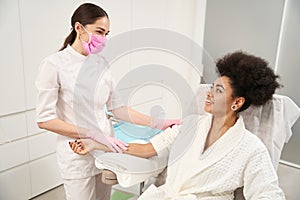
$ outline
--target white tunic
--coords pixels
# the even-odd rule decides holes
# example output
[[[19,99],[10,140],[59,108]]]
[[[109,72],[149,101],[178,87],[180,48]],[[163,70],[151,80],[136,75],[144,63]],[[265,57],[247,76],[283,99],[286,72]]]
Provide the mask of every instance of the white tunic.
[[[202,116],[191,116],[185,119],[182,126],[167,130],[161,134],[154,137],[151,142],[160,157],[166,151],[170,151],[166,183],[158,188],[152,185],[147,189],[139,199],[144,200],[166,199],[179,200],[190,199],[188,200],[205,199],[209,200],[216,199],[233,199],[234,190],[244,185],[244,198],[253,200],[264,199],[276,200],[285,198],[283,193],[278,184],[278,179],[267,150],[259,138],[245,129],[242,117],[239,117],[235,125],[228,130],[225,134],[206,150],[203,152],[208,131],[211,125],[212,118],[210,114]],[[175,136],[176,140],[173,142]]]
[[[42,61],[36,83],[38,94],[36,111],[37,113],[37,122],[43,122],[57,118],[69,123],[77,125],[81,127],[97,129],[108,135],[112,135],[111,127],[105,113],[105,104],[109,110],[123,106],[114,90],[115,84],[111,77],[111,73],[106,67],[106,62],[101,56],[97,55],[84,56],[77,52],[69,45],[67,48],[54,54],[49,56]],[[82,156],[74,153],[70,148],[68,142],[74,140],[74,138],[69,138],[58,134],[57,145],[57,154],[59,167],[61,172],[62,178],[67,179],[84,178],[97,174],[101,171],[95,167],[94,158],[90,155]],[[104,71],[100,74],[97,84],[88,81],[93,75],[97,75],[94,71],[99,69]],[[86,71],[81,71],[85,68],[95,70],[90,72]],[[92,93],[88,92],[91,87]]]

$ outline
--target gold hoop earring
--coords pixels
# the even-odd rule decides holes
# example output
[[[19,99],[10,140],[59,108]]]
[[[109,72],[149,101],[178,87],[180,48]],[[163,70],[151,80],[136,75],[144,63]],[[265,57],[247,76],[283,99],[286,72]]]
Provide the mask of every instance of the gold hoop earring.
[[[232,105],[231,108],[231,110],[235,111],[239,108],[235,105]]]

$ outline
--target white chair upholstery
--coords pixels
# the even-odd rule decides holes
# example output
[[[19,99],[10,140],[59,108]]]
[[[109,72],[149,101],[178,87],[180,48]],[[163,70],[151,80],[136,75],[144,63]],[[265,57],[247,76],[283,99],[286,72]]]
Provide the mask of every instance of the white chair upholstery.
[[[275,94],[273,97],[272,101],[268,101],[264,106],[252,107],[246,110],[241,113],[245,121],[246,128],[259,137],[262,141],[267,147],[269,151],[273,164],[276,170],[278,166],[281,154],[284,144],[288,142],[292,135],[292,127],[300,115],[300,109],[289,97]]]
[[[159,157],[155,156],[148,159],[138,157],[125,154],[105,153],[100,155],[96,157],[95,163],[97,168],[102,169],[109,170],[115,173],[119,184],[123,187],[129,187],[137,184],[149,179],[149,178],[158,176],[159,173],[163,171],[167,164],[167,157]]]

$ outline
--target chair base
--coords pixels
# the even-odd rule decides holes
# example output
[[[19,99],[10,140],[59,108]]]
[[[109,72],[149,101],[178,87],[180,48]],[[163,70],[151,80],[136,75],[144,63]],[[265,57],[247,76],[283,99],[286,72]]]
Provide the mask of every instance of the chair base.
[[[105,169],[102,172],[102,182],[108,185],[113,185],[118,184],[118,182],[117,177],[115,173],[109,170]]]

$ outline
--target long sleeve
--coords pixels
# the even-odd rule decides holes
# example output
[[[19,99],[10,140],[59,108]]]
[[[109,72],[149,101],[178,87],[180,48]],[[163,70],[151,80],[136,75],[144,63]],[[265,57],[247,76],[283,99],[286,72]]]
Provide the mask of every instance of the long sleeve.
[[[180,136],[186,139],[189,138],[186,142],[190,143],[190,139],[191,139],[191,141],[195,134],[195,131],[197,131],[198,123],[201,119],[202,118],[207,116],[205,115],[189,115],[183,119],[183,121],[182,125],[175,125],[171,127],[173,128],[168,128],[163,132],[157,135],[150,139],[150,141],[158,156],[165,156],[165,154],[169,154],[171,149],[171,147],[177,136],[179,137]],[[185,145],[185,142],[180,145]],[[182,139],[181,137],[180,140]]]
[[[247,200],[262,200],[260,199],[269,200],[283,200],[285,199],[283,191],[279,188],[278,183],[278,178],[275,171],[268,153],[267,149],[265,147],[258,150],[254,152],[250,158],[246,166],[244,173],[244,195]]]
[[[157,135],[150,139],[150,141],[158,156],[163,156],[166,151],[169,153],[171,146],[173,142],[177,136],[180,131],[180,127],[179,125],[175,125],[171,127],[173,128],[168,128],[163,132]]]
[[[56,104],[58,99],[59,85],[58,74],[56,69],[55,66],[45,59],[40,66],[40,70],[38,76],[36,80],[36,87],[38,91],[37,100],[36,110],[37,118],[36,122],[44,122],[53,119],[57,118],[56,109]]]

